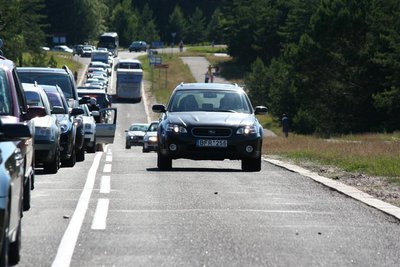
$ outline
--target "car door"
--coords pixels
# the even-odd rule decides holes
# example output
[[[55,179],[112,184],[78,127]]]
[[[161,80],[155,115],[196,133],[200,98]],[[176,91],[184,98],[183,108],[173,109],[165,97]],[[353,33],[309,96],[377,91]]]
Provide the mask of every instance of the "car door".
[[[99,144],[106,144],[113,143],[115,134],[117,117],[117,109],[115,108],[105,108],[99,110],[100,116],[105,116],[105,118],[104,122],[100,123],[96,123],[96,143]]]

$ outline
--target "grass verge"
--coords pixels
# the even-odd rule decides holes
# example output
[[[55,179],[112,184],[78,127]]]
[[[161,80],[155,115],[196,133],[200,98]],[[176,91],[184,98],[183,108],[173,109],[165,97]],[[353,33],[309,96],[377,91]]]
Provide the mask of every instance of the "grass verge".
[[[82,66],[82,64],[75,60],[73,58],[72,54],[57,52],[49,51],[34,55],[27,53],[24,54],[23,57],[24,66],[41,67],[52,67],[61,68],[65,65],[74,73],[79,70]]]
[[[381,177],[393,185],[400,185],[400,132],[392,134],[381,133],[377,134],[347,135],[327,140],[312,136],[290,134],[289,138],[283,138],[278,119],[268,116],[258,116],[259,120],[264,127],[276,133],[279,137],[266,137],[263,143],[263,153],[270,156],[283,158],[299,164],[307,162],[312,162],[314,166],[333,166],[347,172],[352,172]],[[169,64],[167,85],[165,81],[164,70],[151,70],[148,66],[147,56],[141,59],[145,67],[145,78],[152,83],[152,92],[159,103],[166,103],[174,87],[181,82],[194,82],[193,78],[188,67],[176,55],[170,54],[165,48],[165,54],[161,54],[164,63]],[[244,75],[248,71],[229,57],[215,56],[209,47],[192,47],[178,56],[204,56],[214,65],[220,65],[221,76],[230,81],[242,84]]]
[[[160,54],[163,64],[168,65],[168,68],[158,68],[150,67],[149,62],[147,56],[143,56],[138,59],[143,63],[144,74],[144,78],[151,83],[151,93],[156,97],[157,102],[166,104],[172,92],[176,86],[182,82],[188,83],[196,81],[190,71],[189,67],[185,64],[184,64],[180,58],[181,54],[178,55]]]

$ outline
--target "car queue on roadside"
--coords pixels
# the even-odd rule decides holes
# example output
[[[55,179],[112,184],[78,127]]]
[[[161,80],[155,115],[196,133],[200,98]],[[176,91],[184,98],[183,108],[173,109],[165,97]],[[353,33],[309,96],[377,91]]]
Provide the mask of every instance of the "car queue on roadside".
[[[90,111],[88,106],[95,96],[79,94],[74,75],[68,67],[58,68],[23,67],[17,68],[13,62],[0,55],[0,266],[9,266],[18,264],[20,258],[21,236],[22,231],[21,226],[23,213],[31,208],[31,192],[35,187],[35,172],[42,170],[43,173],[57,173],[60,167],[74,167],[76,162],[85,160],[85,153],[94,153],[104,144],[113,142],[116,125],[116,109],[111,107],[111,102],[95,111]],[[97,120],[96,117],[107,117],[107,120]]]

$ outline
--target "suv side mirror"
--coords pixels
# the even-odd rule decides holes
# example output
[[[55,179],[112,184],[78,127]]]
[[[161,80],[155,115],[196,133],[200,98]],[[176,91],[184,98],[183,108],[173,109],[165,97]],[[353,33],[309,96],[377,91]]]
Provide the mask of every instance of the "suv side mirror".
[[[265,115],[267,112],[267,108],[264,106],[256,106],[255,110],[254,114],[255,112],[255,115]]]
[[[152,106],[152,111],[156,113],[165,113],[166,111],[166,109],[164,105],[160,104],[156,104]]]
[[[51,114],[64,114],[65,112],[64,108],[60,106],[53,106],[53,108],[51,112]]]
[[[71,111],[71,116],[75,116],[84,114],[84,110],[81,108],[73,108]]]
[[[80,100],[79,98],[79,105],[91,103],[90,102],[91,97],[89,96],[83,96],[83,98],[82,96]]]
[[[25,113],[24,120],[30,120],[36,117],[41,117],[46,116],[46,111],[44,107],[35,106],[31,106],[30,108],[29,106],[26,115]]]

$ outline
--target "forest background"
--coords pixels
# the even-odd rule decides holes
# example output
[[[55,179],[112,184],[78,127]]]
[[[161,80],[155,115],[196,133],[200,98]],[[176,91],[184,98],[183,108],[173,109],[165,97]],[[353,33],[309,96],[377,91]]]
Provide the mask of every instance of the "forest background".
[[[183,40],[185,44],[226,44],[228,53],[242,68],[246,88],[254,104],[267,105],[271,114],[278,118],[286,112],[291,119],[291,130],[300,133],[328,136],[339,134],[370,132],[392,132],[400,129],[400,2],[395,0],[243,0],[58,0],[0,0],[0,37],[4,42],[3,53],[19,65],[23,65],[22,54],[28,52],[41,57],[40,47],[50,45],[51,35],[63,33],[69,45],[87,42],[95,44],[100,33],[107,31],[119,32],[121,46],[127,46],[134,40],[161,41],[169,45]]]

